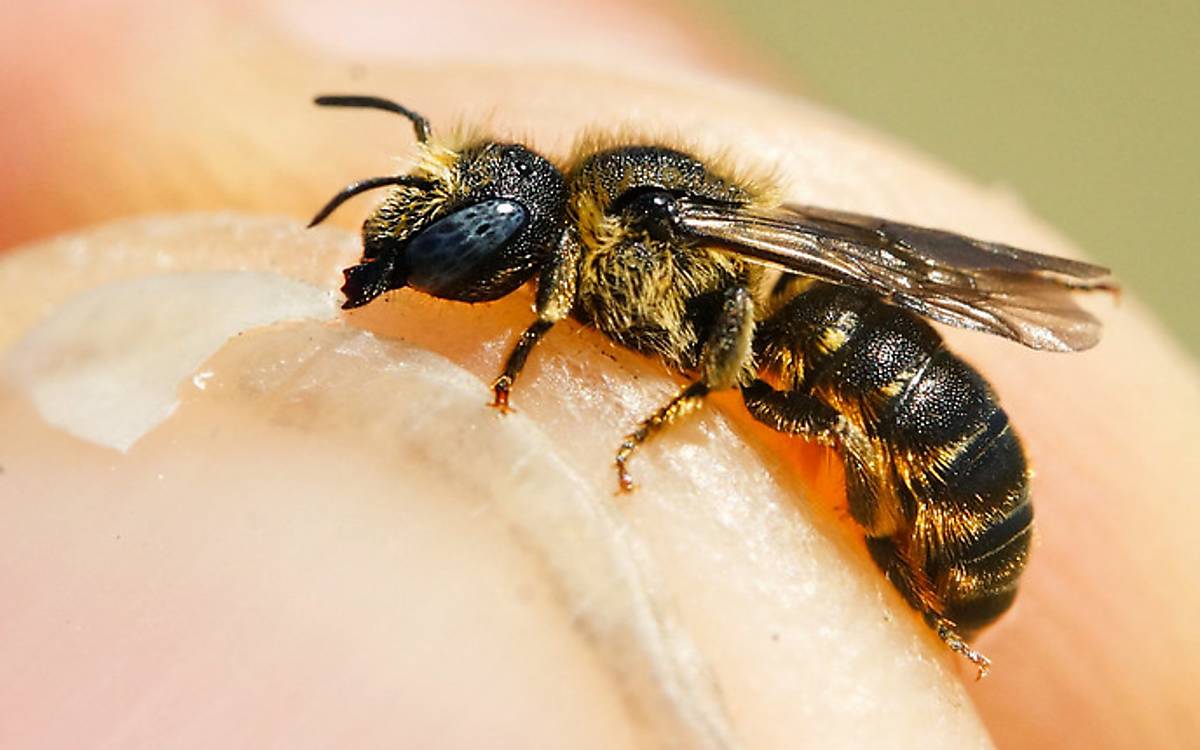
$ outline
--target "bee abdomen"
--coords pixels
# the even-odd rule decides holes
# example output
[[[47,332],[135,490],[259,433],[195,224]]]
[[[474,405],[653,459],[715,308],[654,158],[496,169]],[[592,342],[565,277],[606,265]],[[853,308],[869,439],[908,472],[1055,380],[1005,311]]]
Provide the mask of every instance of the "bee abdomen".
[[[963,635],[968,636],[996,619],[1011,606],[1016,595],[1020,576],[1025,568],[1032,538],[1033,511],[1031,503],[1026,500],[1012,509],[1009,513],[987,528],[966,547],[957,561],[950,563],[944,572],[943,615],[956,624]]]
[[[917,360],[913,369],[883,388],[885,401],[877,420],[876,429],[879,435],[895,445],[927,456],[947,470],[964,458],[968,462],[978,455],[980,446],[976,439],[997,418],[996,429],[1007,429],[1007,418],[995,405],[990,389],[978,374],[961,360],[941,347],[939,341],[938,347]]]
[[[786,386],[818,399],[853,423],[879,454],[875,462],[843,450],[850,514],[866,529],[871,555],[914,608],[932,622],[951,620],[960,634],[966,637],[993,621],[1011,605],[1027,559],[1032,533],[1032,509],[1028,497],[1028,471],[1023,448],[988,383],[970,366],[947,350],[933,328],[912,314],[854,290],[817,284],[798,294],[760,326],[756,347],[760,362]]]
[[[917,512],[907,538],[896,541],[919,554],[914,555],[941,606],[937,615],[953,621],[965,637],[997,619],[1012,603],[1027,560],[1032,532],[1033,511],[1028,496],[1028,470],[1023,448],[986,382],[973,368],[945,350],[938,350],[903,389],[877,428],[892,444],[893,455],[898,457],[896,468]]]

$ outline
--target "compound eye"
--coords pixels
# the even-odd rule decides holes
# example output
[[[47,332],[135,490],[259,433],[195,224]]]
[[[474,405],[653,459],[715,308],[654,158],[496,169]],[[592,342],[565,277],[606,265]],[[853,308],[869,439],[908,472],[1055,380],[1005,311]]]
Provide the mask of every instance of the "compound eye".
[[[519,233],[528,223],[528,212],[522,205],[509,199],[497,198],[480,202],[458,210],[432,223],[408,242],[404,259],[409,270],[408,285],[434,296],[449,296],[478,279],[478,270],[497,254],[509,240]]]

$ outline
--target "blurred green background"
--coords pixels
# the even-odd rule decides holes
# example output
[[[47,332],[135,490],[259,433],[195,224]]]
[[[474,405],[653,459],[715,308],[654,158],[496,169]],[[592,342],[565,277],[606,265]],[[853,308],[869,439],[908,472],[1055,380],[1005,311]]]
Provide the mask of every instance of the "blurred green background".
[[[1159,314],[1193,355],[1200,354],[1200,230],[1193,224],[1200,212],[1200,0],[1134,3],[1111,0],[1040,2],[961,2],[918,0],[902,3],[703,0],[718,22],[761,44],[761,51],[781,64],[807,94],[905,139],[983,181],[1011,186],[1033,210],[1074,238]]]

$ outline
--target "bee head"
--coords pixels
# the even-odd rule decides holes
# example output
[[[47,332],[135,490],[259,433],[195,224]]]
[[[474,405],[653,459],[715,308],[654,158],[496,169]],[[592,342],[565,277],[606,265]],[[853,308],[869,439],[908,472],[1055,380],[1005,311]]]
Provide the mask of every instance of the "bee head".
[[[347,186],[318,213],[309,226],[317,224],[349,197],[377,187],[392,186],[389,195],[363,224],[364,253],[360,263],[345,270],[345,308],[360,307],[384,292],[408,286],[439,298],[476,302],[495,300],[512,292],[535,274],[560,239],[566,212],[566,187],[561,173],[547,159],[521,145],[483,141],[459,150],[426,149],[431,159],[412,174],[369,179]],[[402,114],[412,120],[418,140],[427,144],[430,129],[425,118],[389,101],[366,97],[319,97],[318,105],[375,107]]]

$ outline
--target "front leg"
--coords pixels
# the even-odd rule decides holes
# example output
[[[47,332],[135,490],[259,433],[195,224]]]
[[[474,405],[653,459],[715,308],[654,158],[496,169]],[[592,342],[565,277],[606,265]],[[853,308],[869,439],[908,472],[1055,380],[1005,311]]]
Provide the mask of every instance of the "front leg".
[[[522,334],[508,356],[502,373],[493,383],[494,400],[492,405],[503,413],[509,411],[509,396],[512,385],[523,368],[532,349],[553,325],[568,316],[575,304],[580,253],[579,241],[574,231],[568,230],[551,258],[539,275],[536,303],[536,320]]]
[[[733,287],[726,293],[720,314],[704,343],[699,364],[700,378],[684,388],[665,405],[640,423],[637,429],[626,436],[617,452],[615,460],[621,491],[631,491],[634,483],[627,470],[627,463],[640,445],[668,425],[699,408],[703,399],[710,391],[731,388],[737,385],[752,359],[752,344],[755,319],[753,297],[745,287]]]

